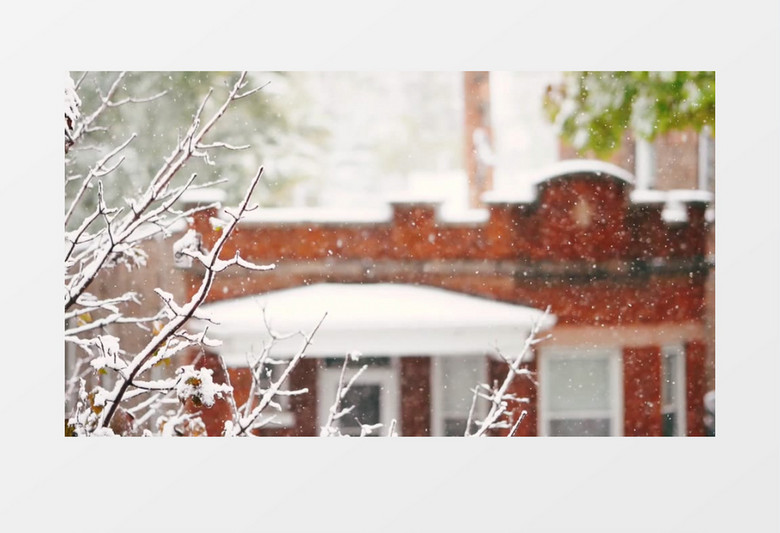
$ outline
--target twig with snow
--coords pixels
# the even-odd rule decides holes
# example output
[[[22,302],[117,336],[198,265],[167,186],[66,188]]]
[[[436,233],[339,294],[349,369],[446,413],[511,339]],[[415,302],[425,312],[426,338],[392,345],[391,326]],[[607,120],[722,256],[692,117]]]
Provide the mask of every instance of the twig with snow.
[[[477,421],[477,427],[475,432],[471,434],[471,428],[474,412],[474,405],[479,387],[474,389],[474,399],[467,423],[465,436],[484,436],[492,429],[502,429],[510,427],[506,421],[500,421],[501,417],[507,412],[509,402],[522,402],[526,401],[507,392],[515,377],[519,375],[528,377],[529,372],[520,366],[534,345],[545,339],[537,337],[543,323],[551,311],[549,305],[541,316],[540,315],[534,323],[522,349],[512,360],[502,357],[508,366],[508,371],[502,383],[499,387],[494,386],[486,397],[490,402],[490,408],[484,419]],[[517,422],[512,426],[511,435],[515,433],[520,422],[526,416],[522,413]]]
[[[200,286],[187,304],[177,308],[177,313],[149,342],[133,359],[128,366],[131,370],[125,379],[118,383],[111,395],[111,406],[105,416],[101,418],[100,426],[105,428],[110,422],[118,405],[136,377],[144,367],[146,362],[162,347],[173,334],[179,331],[192,316],[205,299],[213,283],[216,272],[212,267],[217,263],[219,255],[241,216],[248,206],[251,195],[260,179],[263,170],[262,166],[251,181],[244,197],[238,208],[238,216],[230,222],[217,240],[208,255],[204,257],[204,264],[206,268]]]
[[[354,406],[349,406],[342,409],[342,402],[351,387],[354,383],[365,370],[368,365],[363,365],[352,377],[348,383],[344,384],[347,366],[352,361],[358,361],[360,356],[358,352],[354,351],[347,354],[342,365],[340,376],[337,386],[336,395],[334,402],[328,410],[328,417],[325,424],[321,429],[320,436],[330,437],[331,436],[341,436],[340,428],[335,424],[339,419],[354,411]]]
[[[69,309],[94,280],[116,250],[116,246],[130,241],[131,237],[143,224],[156,220],[159,215],[169,209],[176,199],[172,198],[156,209],[151,209],[153,204],[165,196],[168,185],[176,174],[193,155],[196,146],[224,114],[232,102],[236,100],[239,92],[245,85],[246,72],[243,72],[220,107],[206,123],[201,126],[200,117],[208,97],[204,99],[195,116],[185,138],[180,142],[151,180],[147,188],[139,198],[138,202],[131,205],[131,211],[106,231],[110,238],[102,240],[93,257],[70,281],[66,287],[65,310]],[[188,183],[192,184],[193,176]],[[179,193],[184,192],[185,186]]]
[[[274,397],[284,393],[279,389],[286,381],[299,362],[304,356],[316,333],[327,316],[326,312],[311,332],[305,336],[302,345],[286,366],[281,376],[275,381],[272,380],[269,386],[263,394],[258,404],[248,415],[243,417],[231,426],[231,432],[232,436],[237,436],[246,435],[248,431],[256,427],[256,423],[263,412],[272,402]]]

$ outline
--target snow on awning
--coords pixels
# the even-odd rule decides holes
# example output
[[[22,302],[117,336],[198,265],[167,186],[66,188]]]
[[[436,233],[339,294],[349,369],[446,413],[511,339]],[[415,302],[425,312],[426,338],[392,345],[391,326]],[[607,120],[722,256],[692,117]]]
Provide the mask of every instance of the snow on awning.
[[[201,313],[218,323],[209,325],[209,337],[224,342],[217,350],[223,357],[228,366],[245,366],[249,352],[257,353],[270,338],[263,317],[263,308],[269,327],[278,334],[312,331],[326,312],[326,317],[306,353],[308,357],[340,357],[353,350],[367,356],[426,356],[483,355],[499,349],[509,357],[521,350],[533,323],[543,315],[542,310],[484,299],[438,288],[390,283],[364,284],[337,284],[323,283],[219,302],[202,306]],[[279,342],[271,354],[277,357],[290,357],[300,349],[303,338],[299,335]],[[555,324],[555,316],[546,316],[542,330]]]

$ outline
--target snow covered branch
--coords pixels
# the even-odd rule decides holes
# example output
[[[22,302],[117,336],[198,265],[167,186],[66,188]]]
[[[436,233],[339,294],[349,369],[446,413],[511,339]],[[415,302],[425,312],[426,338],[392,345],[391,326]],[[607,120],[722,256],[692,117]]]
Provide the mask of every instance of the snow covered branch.
[[[345,356],[341,370],[334,401],[328,411],[328,417],[320,432],[321,437],[334,437],[349,436],[343,434],[338,421],[354,412],[355,405],[343,405],[350,390],[367,368],[366,363],[346,381],[346,372],[350,362],[359,362],[360,352],[352,351]],[[371,435],[383,427],[383,424],[366,424],[356,419],[360,429],[360,437]],[[396,429],[396,420],[391,420],[386,436],[397,436]]]
[[[231,436],[240,436],[249,435],[251,430],[261,428],[273,419],[273,415],[264,419],[260,419],[269,405],[280,411],[281,407],[273,401],[278,396],[303,394],[309,391],[305,389],[293,391],[282,391],[282,387],[305,354],[313,338],[328,314],[326,313],[309,334],[304,336],[303,342],[300,348],[286,365],[281,375],[274,381],[268,365],[277,363],[275,361],[271,361],[269,355],[274,343],[281,338],[269,329],[272,336],[271,343],[266,346],[257,360],[252,366],[253,380],[248,400],[242,408],[243,414],[236,416],[236,420],[229,423],[225,429],[225,434]],[[260,388],[264,371],[267,372],[267,376],[270,383],[265,389]],[[261,396],[257,406],[252,407],[256,391],[260,392]]]
[[[239,206],[236,218],[225,228],[209,253],[203,259],[203,264],[207,267],[202,279],[200,286],[188,303],[183,306],[174,305],[172,301],[167,302],[174,312],[174,316],[165,324],[157,335],[151,339],[144,349],[137,354],[128,366],[130,370],[126,377],[118,383],[108,400],[111,406],[104,417],[100,421],[100,426],[104,427],[109,424],[124,395],[146,363],[151,358],[161,349],[171,336],[183,328],[186,322],[193,316],[208,294],[217,272],[214,267],[218,260],[219,255],[233,230],[248,206],[250,197],[261,177],[262,171],[262,166],[250,183],[243,200]]]
[[[174,187],[174,180],[191,158],[208,158],[207,149],[239,150],[248,148],[219,141],[202,141],[233,103],[260,89],[246,90],[246,73],[241,73],[208,121],[202,116],[212,91],[202,100],[185,134],[142,189],[122,207],[110,206],[104,193],[104,177],[116,170],[124,160],[122,153],[136,137],[135,133],[101,155],[88,171],[80,175],[67,173],[70,161],[66,159],[66,182],[79,182],[65,212],[64,309],[66,355],[76,356],[66,383],[66,399],[75,396],[65,433],[79,435],[128,434],[139,430],[166,406],[180,404],[178,411],[168,411],[157,420],[157,429],[163,434],[200,433],[203,426],[196,414],[183,412],[184,400],[208,408],[217,398],[233,397],[229,385],[214,383],[210,370],[176,362],[164,379],[144,375],[172,363],[176,354],[219,344],[202,333],[187,333],[187,321],[200,317],[197,311],[208,295],[217,274],[232,266],[259,271],[272,269],[274,265],[258,265],[242,258],[238,252],[230,259],[219,257],[232,233],[246,212],[255,208],[249,201],[264,172],[260,166],[237,207],[230,211],[216,242],[204,251],[200,236],[192,232],[179,240],[173,255],[198,261],[202,265],[200,282],[184,304],[172,293],[159,287],[155,292],[162,302],[158,312],[128,314],[126,306],[143,304],[141,295],[133,290],[120,290],[118,295],[106,290],[107,271],[122,263],[129,269],[146,266],[148,255],[141,245],[157,235],[171,236],[173,224],[215,204],[184,209],[176,208],[184,192],[226,182],[219,178],[206,184],[196,184],[196,173]],[[101,129],[97,121],[106,109],[132,103],[148,102],[164,95],[165,90],[147,98],[116,97],[126,73],[119,73],[104,94],[99,94],[99,105],[90,113],[82,116],[78,92],[83,76],[76,85],[68,75],[65,90],[65,153],[89,133]],[[129,326],[138,326],[138,335],[124,336],[118,332]],[[89,214],[80,215],[89,198],[95,207]],[[250,422],[241,431],[252,428],[254,410],[248,411]],[[264,407],[272,403],[273,393],[265,401]],[[274,384],[278,396],[282,381]]]
[[[496,383],[492,388],[483,384],[473,388],[473,399],[467,422],[465,436],[485,436],[489,431],[497,429],[510,429],[509,436],[514,435],[526,413],[522,411],[514,425],[511,420],[501,420],[507,414],[510,404],[518,404],[527,403],[527,399],[518,397],[508,392],[510,387],[516,376],[522,376],[530,379],[530,372],[520,367],[531,351],[534,345],[546,339],[537,337],[550,311],[549,305],[543,314],[534,323],[522,349],[513,359],[509,359],[499,351],[499,354],[507,365],[508,369],[505,378],[499,387]],[[489,412],[482,420],[476,420],[477,428],[472,434],[471,430],[477,397],[482,397],[490,402]]]
[[[336,422],[341,418],[350,413],[354,408],[354,406],[348,406],[342,409],[342,401],[355,381],[366,369],[368,365],[363,365],[353,376],[351,380],[345,384],[345,374],[350,361],[358,361],[360,354],[356,352],[349,352],[345,358],[342,366],[339,380],[337,385],[336,396],[333,403],[329,409],[327,421],[321,429],[320,436],[341,436],[341,432]]]
[[[120,100],[113,100],[114,97],[126,75],[126,72],[119,72],[104,96],[98,89],[98,95],[100,102],[97,108],[91,113],[85,116],[74,110],[82,103],[76,92],[88,73],[85,72],[75,84],[69,76],[66,77],[66,108],[65,154],[87,134],[97,131],[106,131],[108,127],[94,125],[106,109],[117,107],[130,103],[147,103],[162,97],[168,92],[162,91],[148,97],[126,97]]]
[[[67,312],[82,293],[84,293],[100,272],[110,261],[113,256],[126,254],[139,239],[138,234],[139,229],[146,224],[158,222],[161,215],[168,211],[196,176],[192,176],[188,184],[172,193],[167,189],[174,177],[194,154],[198,144],[224,114],[232,102],[236,100],[239,92],[246,84],[244,71],[239,77],[228,95],[213,116],[202,127],[200,120],[208,95],[203,101],[187,133],[150,181],[146,189],[137,200],[130,203],[130,212],[119,218],[120,212],[101,210],[101,215],[108,225],[93,236],[90,236],[92,253],[90,260],[81,264],[79,271],[72,276],[66,286],[64,307]],[[112,93],[121,75],[103,100],[106,107]],[[153,208],[155,203],[166,199],[159,207]],[[112,214],[114,218],[108,219],[107,214]],[[83,234],[86,228],[80,228]],[[89,181],[85,177],[84,184]],[[103,185],[98,181],[99,188]]]

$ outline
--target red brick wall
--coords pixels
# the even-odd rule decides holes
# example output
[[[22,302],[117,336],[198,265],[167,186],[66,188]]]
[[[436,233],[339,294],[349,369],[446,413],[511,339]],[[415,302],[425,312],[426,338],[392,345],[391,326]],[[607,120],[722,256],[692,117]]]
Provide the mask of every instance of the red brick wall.
[[[660,436],[662,432],[661,401],[661,353],[658,347],[653,346],[649,347],[624,348],[623,353],[624,435],[629,436]]]
[[[656,152],[657,169],[655,188],[660,190],[679,189],[698,189],[698,134],[692,130],[685,131],[674,131],[657,137],[654,144]]]
[[[705,371],[706,357],[706,344],[700,341],[691,341],[685,345],[686,357],[686,395],[687,417],[687,435],[692,436],[705,436],[703,417],[704,410],[703,403],[703,397],[706,392],[706,375]]]
[[[229,242],[222,257],[232,257],[239,248],[244,258],[258,262],[277,262],[276,272],[248,272],[234,269],[219,276],[209,296],[210,301],[323,281],[354,282],[386,281],[427,284],[511,302],[543,307],[550,304],[560,323],[606,324],[698,319],[702,311],[705,270],[701,265],[707,237],[703,204],[689,206],[689,224],[667,226],[660,217],[660,207],[630,205],[623,185],[615,180],[580,177],[554,181],[541,188],[537,204],[492,206],[490,220],[484,225],[445,225],[436,220],[433,205],[397,205],[392,223],[364,225],[278,225],[244,226]],[[195,225],[202,231],[208,230],[200,219]],[[651,265],[653,260],[666,260],[660,267]]]
[[[289,390],[296,390],[307,389],[308,393],[290,396],[290,410],[295,418],[293,426],[284,428],[269,426],[256,432],[256,434],[266,436],[319,436],[319,429],[317,425],[317,373],[319,365],[319,360],[305,358],[299,361],[289,378]],[[247,400],[252,383],[252,376],[248,368],[231,368],[227,370],[233,390],[233,394],[237,407],[241,408]],[[213,413],[209,411],[203,411],[203,420],[209,420],[207,427],[216,425],[210,420],[222,415],[218,412]],[[272,414],[270,407],[264,416]]]
[[[478,127],[484,130],[490,142],[492,138],[492,130],[490,122],[490,95],[489,72],[467,71],[464,76],[464,166],[469,178],[469,205],[478,206],[481,202],[480,198],[482,193],[492,189],[493,173],[492,167],[483,168],[484,175],[481,183],[476,182],[477,168],[477,161],[474,150],[473,134]]]
[[[532,379],[526,376],[515,376],[507,392],[509,394],[513,394],[518,398],[528,398],[528,403],[513,406],[513,420],[516,421],[518,416],[524,410],[528,413],[516,431],[515,436],[536,436],[538,423],[537,400],[537,387],[534,382],[537,381],[536,374],[536,358],[532,361],[524,364],[521,367],[532,372]],[[497,359],[489,358],[488,376],[489,384],[497,383],[499,387],[505,379],[508,371],[506,363]],[[494,436],[507,436],[511,429],[493,431]]]
[[[401,367],[400,392],[401,398],[401,435],[406,436],[429,436],[431,428],[431,357],[404,357],[400,359]]]
[[[292,396],[290,400],[291,409],[295,415],[295,426],[290,435],[299,436],[319,436],[319,428],[317,424],[317,406],[318,402],[317,379],[317,374],[321,361],[303,358],[290,376],[291,380],[290,389],[295,390],[306,388],[309,392],[305,394]]]
[[[493,205],[490,210],[490,220],[484,225],[443,223],[436,220],[434,205],[396,205],[394,217],[390,223],[346,225],[306,224],[269,224],[239,226],[226,244],[221,257],[230,258],[240,249],[242,257],[259,262],[321,261],[331,263],[348,260],[478,260],[581,261],[634,260],[652,257],[675,258],[690,258],[703,255],[705,244],[704,204],[692,204],[689,208],[690,224],[668,225],[661,220],[661,206],[630,205],[623,183],[607,179],[590,179],[583,177],[551,182],[541,189],[538,202],[531,205]],[[208,214],[196,216],[195,228],[204,234],[204,245],[211,246],[217,237],[204,220]]]

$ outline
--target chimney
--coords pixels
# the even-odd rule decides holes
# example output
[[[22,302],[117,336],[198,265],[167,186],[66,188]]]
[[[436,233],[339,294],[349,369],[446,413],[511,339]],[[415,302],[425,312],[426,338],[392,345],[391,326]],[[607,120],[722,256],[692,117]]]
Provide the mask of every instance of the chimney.
[[[464,76],[464,132],[465,168],[467,173],[469,186],[469,207],[483,207],[480,198],[483,193],[492,189],[493,183],[493,169],[494,157],[492,149],[492,130],[490,120],[490,99],[489,72],[475,71],[465,71]]]

